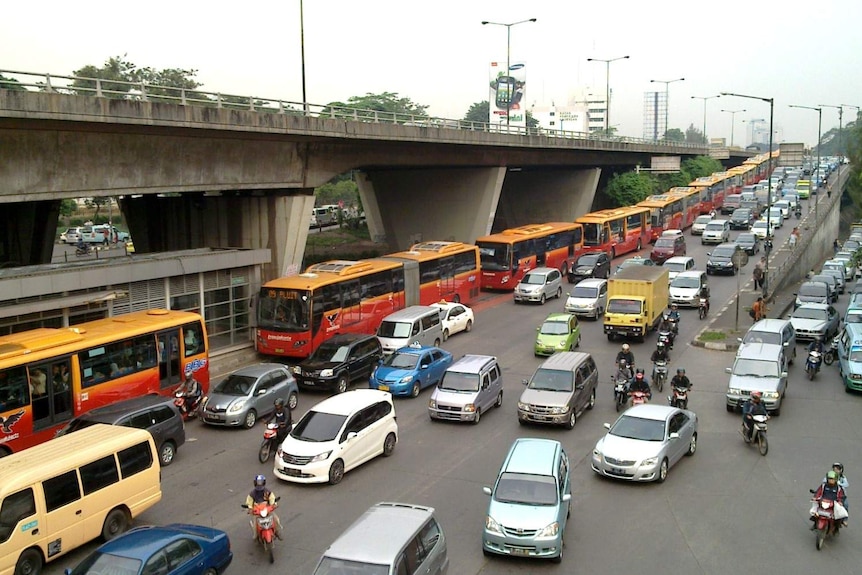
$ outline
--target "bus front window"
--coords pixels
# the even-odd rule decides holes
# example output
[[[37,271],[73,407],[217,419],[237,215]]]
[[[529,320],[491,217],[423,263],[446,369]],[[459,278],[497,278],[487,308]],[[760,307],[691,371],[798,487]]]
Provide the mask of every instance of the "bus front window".
[[[264,329],[273,329],[278,331],[295,332],[308,330],[310,325],[310,292],[303,290],[262,288],[259,300],[258,311],[258,326]]]
[[[511,254],[509,245],[500,243],[480,242],[477,244],[480,254],[481,269],[487,271],[509,271],[511,268]]]
[[[583,223],[584,237],[584,246],[597,246],[601,245],[601,240],[600,235],[601,225],[596,223]]]

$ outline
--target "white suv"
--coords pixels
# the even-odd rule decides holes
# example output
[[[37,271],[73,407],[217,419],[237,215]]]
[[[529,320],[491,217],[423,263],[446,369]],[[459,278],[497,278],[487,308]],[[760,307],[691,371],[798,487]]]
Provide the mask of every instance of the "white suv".
[[[730,228],[729,220],[721,219],[716,219],[707,224],[702,235],[702,244],[719,244],[729,242]]]
[[[368,389],[359,389],[333,396],[319,403],[303,415],[293,428],[278,450],[275,460],[274,474],[282,480],[301,483],[339,483],[345,473],[379,455],[391,456],[397,442],[398,430],[391,393]]]

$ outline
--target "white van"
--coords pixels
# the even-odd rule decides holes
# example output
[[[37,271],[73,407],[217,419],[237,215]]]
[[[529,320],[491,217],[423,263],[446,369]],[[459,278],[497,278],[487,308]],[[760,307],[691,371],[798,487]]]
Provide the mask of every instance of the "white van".
[[[439,347],[443,335],[439,308],[434,306],[421,306],[410,306],[386,316],[378,329],[377,334],[385,356],[389,355],[403,347],[414,344]]]

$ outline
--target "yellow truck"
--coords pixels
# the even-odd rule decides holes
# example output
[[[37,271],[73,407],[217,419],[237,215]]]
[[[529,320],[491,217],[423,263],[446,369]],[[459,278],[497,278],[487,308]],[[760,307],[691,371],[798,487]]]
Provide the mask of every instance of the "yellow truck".
[[[668,270],[662,266],[631,266],[621,270],[609,280],[607,305],[604,316],[604,331],[611,342],[618,336],[637,339],[643,341],[648,332],[657,329],[669,300],[669,289]]]

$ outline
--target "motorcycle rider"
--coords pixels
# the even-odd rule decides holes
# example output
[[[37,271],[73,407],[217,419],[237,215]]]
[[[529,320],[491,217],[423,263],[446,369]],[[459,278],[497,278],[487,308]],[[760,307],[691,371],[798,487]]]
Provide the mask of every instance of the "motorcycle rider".
[[[202,390],[199,382],[193,376],[193,370],[191,365],[186,365],[184,372],[185,379],[178,388],[177,392],[183,400],[182,410],[184,414],[191,412],[196,408],[200,401],[202,396]]]
[[[640,368],[636,370],[635,378],[631,381],[628,391],[630,397],[633,392],[642,392],[646,394],[648,399],[651,399],[652,393],[648,382],[645,376],[644,370]]]
[[[617,372],[615,379],[624,379],[629,383],[634,377],[634,373],[631,366],[630,367],[626,359],[620,359],[618,363],[618,367]]]
[[[676,333],[674,331],[675,325],[670,319],[669,313],[665,312],[662,317],[658,329],[659,335],[663,332],[668,334],[668,347],[672,348]]]
[[[90,251],[90,245],[81,238],[80,237],[76,245],[76,249],[82,253],[87,255]]]
[[[678,325],[680,321],[681,317],[680,313],[678,309],[678,304],[672,302],[670,310],[667,315],[673,327],[673,333],[676,335],[678,332]]]
[[[633,352],[631,352],[630,347],[628,343],[624,343],[621,347],[621,351],[617,354],[616,358],[616,362],[618,366],[623,359],[629,367],[633,369],[635,365],[635,360]]]
[[[844,468],[843,464],[839,462],[832,463],[832,469],[837,475],[837,481],[839,486],[846,491],[849,486],[849,482],[846,477],[844,473]],[[825,476],[822,483],[826,483],[827,479]],[[845,505],[846,508],[846,502]]]
[[[266,425],[274,421],[278,426],[276,438],[278,445],[282,443],[290,429],[292,422],[292,415],[289,409],[284,409],[284,399],[280,398],[276,398],[274,404],[275,410],[271,416],[265,422]]]
[[[809,345],[807,349],[808,353],[811,353],[812,351],[816,351],[822,355],[824,352],[824,348],[822,339],[820,337],[816,337]]]
[[[659,341],[656,346],[656,348],[651,355],[650,360],[654,365],[652,375],[654,381],[656,377],[656,370],[655,363],[658,361],[664,361],[665,363],[669,363],[670,359],[669,353],[665,344],[661,341]]]
[[[749,400],[745,402],[742,408],[743,420],[743,428],[746,440],[751,441],[754,425],[753,415],[769,415],[765,405],[762,401],[762,393],[759,391],[752,391]]]
[[[267,502],[274,508],[277,506],[276,497],[266,486],[266,479],[264,475],[258,473],[253,480],[253,487],[246,499],[246,505],[250,514],[255,504]],[[282,530],[280,521],[277,514],[273,511],[272,516],[274,520],[275,528],[275,536],[282,541]],[[257,530],[254,521],[252,521],[253,538],[257,540]]]
[[[671,379],[670,383],[671,387],[676,388],[684,389],[687,391],[691,390],[692,384],[689,379],[686,375],[686,371],[683,367],[678,368],[675,376]]]
[[[838,483],[838,474],[834,471],[830,470],[827,474],[826,482],[821,484],[813,496],[814,501],[810,510],[811,520],[815,522],[810,529],[816,530],[816,525],[815,515],[817,507],[817,502],[821,500],[829,500],[834,502],[834,508],[833,516],[838,523],[842,526],[846,526],[848,521],[848,516],[846,508],[846,494],[843,489]]]

